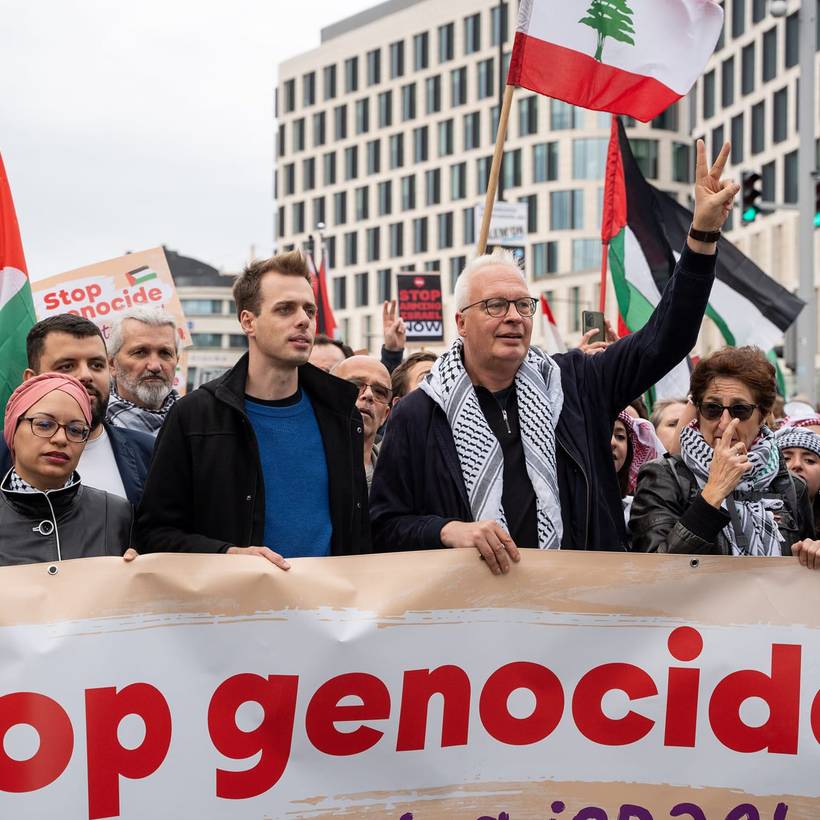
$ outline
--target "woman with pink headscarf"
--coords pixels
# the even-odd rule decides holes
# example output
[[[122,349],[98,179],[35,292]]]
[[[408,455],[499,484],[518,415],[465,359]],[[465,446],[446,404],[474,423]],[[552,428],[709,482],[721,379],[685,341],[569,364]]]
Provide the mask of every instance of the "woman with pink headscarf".
[[[64,374],[46,373],[27,380],[14,391],[6,407],[4,422],[4,437],[14,463],[0,484],[0,565],[58,561],[64,559],[108,555],[122,555],[129,547],[132,518],[132,506],[122,498],[82,485],[76,468],[90,431],[91,407],[87,391],[77,379]]]

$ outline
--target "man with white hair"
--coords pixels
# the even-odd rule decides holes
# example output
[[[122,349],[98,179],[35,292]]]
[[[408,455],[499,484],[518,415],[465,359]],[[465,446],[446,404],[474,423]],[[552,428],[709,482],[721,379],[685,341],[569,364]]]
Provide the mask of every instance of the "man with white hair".
[[[726,144],[710,171],[707,166],[703,142],[698,140],[694,220],[675,272],[647,326],[591,357],[578,349],[551,358],[529,344],[537,300],[530,295],[523,273],[509,254],[479,257],[466,266],[455,289],[457,340],[437,361],[421,387],[401,400],[393,410],[376,464],[370,498],[371,524],[375,549],[385,551],[446,547],[476,549],[496,575],[508,571],[512,562],[520,560],[519,548],[624,550],[627,542],[620,495],[611,455],[611,432],[618,413],[688,355],[695,342],[714,278],[717,239],[739,186],[720,179],[730,148]]]
[[[178,358],[179,339],[174,317],[162,309],[141,307],[136,307],[122,313],[114,320],[107,344],[113,380],[106,420],[114,426],[142,431],[156,436],[168,412],[179,397],[173,385]]]

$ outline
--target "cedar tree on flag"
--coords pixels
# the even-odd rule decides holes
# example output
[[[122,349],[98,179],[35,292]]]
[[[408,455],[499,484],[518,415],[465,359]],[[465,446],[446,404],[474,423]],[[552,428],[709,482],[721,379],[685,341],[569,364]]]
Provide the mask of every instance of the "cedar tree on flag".
[[[660,294],[671,276],[692,222],[692,212],[645,180],[632,154],[623,124],[614,117],[605,180],[602,240],[609,245],[608,262],[621,316],[631,332],[643,327],[660,298]],[[726,344],[734,346],[752,345],[768,351],[781,342],[784,332],[794,322],[804,303],[767,275],[729,241],[721,237],[718,241],[716,276],[706,313],[716,324]],[[672,395],[685,395],[688,391],[688,369],[684,363],[668,376],[665,383],[657,386],[656,398]]]
[[[307,253],[307,257],[317,308],[317,321],[316,332],[334,338],[337,323],[330,305],[327,287],[327,280],[325,262],[325,256],[323,252],[321,266],[317,269],[312,254]]]
[[[0,155],[0,413],[4,412],[9,396],[22,380],[22,374],[27,365],[26,350],[26,337],[29,330],[36,321],[31,290],[26,267],[21,240],[10,189],[3,162]]]
[[[689,92],[714,50],[724,21],[722,7],[710,0],[521,0],[507,83],[586,108],[628,115],[647,122]]]
[[[545,318],[546,326],[544,337],[544,350],[550,355],[554,355],[560,353],[565,353],[567,349],[559,330],[546,295],[542,293],[540,297],[540,302],[543,314]]]

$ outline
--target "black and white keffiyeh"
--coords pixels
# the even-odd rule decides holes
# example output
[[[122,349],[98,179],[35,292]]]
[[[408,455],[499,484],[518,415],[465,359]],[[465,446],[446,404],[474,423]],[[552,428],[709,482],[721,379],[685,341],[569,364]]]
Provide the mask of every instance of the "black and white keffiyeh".
[[[26,481],[12,468],[9,473],[6,483],[6,487],[10,492],[29,493],[37,493],[42,492]],[[73,473],[67,480],[63,488],[64,489],[72,485],[76,479],[76,473]]]
[[[501,447],[483,415],[474,387],[463,363],[463,341],[459,338],[436,362],[428,377],[420,386],[446,413],[452,432],[474,520],[495,520],[509,532],[502,504],[503,484],[503,455]],[[557,478],[555,428],[562,408],[563,396],[559,368],[552,358],[531,347],[515,378],[515,386],[526,467],[537,501],[538,544],[541,549],[559,549],[563,532]]]
[[[159,408],[154,410],[139,406],[119,395],[115,384],[112,384],[109,401],[106,412],[106,420],[113,426],[144,432],[153,436],[157,435],[170,409],[179,398],[178,392],[174,389],[170,391]]]
[[[773,515],[784,507],[783,499],[758,497],[765,492],[779,471],[780,457],[774,433],[764,426],[748,453],[748,457],[753,469],[746,474],[735,490],[724,502],[723,507],[733,516],[733,522],[720,532],[731,545],[732,554],[770,557],[782,555],[781,544],[783,540]],[[714,451],[705,441],[700,431],[694,423],[681,430],[681,455],[684,462],[693,473],[701,490],[707,482]],[[736,528],[740,530],[744,538],[739,539]]]

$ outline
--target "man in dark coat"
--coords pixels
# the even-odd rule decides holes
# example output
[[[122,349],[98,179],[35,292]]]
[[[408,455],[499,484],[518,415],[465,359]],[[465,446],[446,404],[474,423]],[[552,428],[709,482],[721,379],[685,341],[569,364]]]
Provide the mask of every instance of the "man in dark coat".
[[[363,457],[363,427],[355,387],[307,363],[316,328],[316,306],[305,259],[296,251],[251,264],[238,279],[233,289],[239,321],[249,341],[249,352],[226,374],[185,396],[172,407],[159,434],[143,500],[137,515],[135,544],[140,552],[169,551],[258,554],[287,570],[289,557],[351,554],[371,551]]]
[[[481,257],[468,265],[456,286],[458,340],[437,362],[424,384],[395,407],[382,444],[369,499],[375,548],[384,551],[445,547],[477,549],[494,573],[506,572],[520,558],[518,547],[623,550],[626,530],[611,453],[611,431],[617,413],[679,363],[694,345],[713,282],[717,238],[739,186],[720,179],[730,148],[725,144],[713,167],[708,170],[703,143],[698,141],[693,226],[675,272],[647,326],[594,356],[575,351],[551,359],[530,346],[535,300],[530,297],[524,276],[510,257]]]

